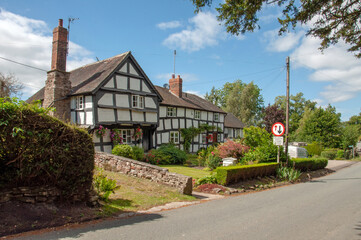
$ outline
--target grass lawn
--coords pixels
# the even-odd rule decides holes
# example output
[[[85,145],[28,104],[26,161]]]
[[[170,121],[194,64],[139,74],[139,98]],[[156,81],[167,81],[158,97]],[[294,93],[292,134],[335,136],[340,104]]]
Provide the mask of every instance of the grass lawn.
[[[110,200],[103,208],[103,213],[106,217],[116,212],[125,211],[127,212],[132,211],[145,210],[151,208],[155,206],[163,205],[170,202],[183,201],[193,201],[197,199],[192,196],[184,195],[179,193],[176,189],[150,181],[151,180],[137,178],[123,174],[109,171],[104,171],[108,178],[116,180],[120,188],[116,189],[114,194],[111,194],[109,200]]]
[[[177,165],[162,165],[159,167],[161,167],[165,168],[169,170],[169,172],[172,172],[192,177],[194,179],[198,179],[202,177],[208,176],[212,174],[212,171],[208,171],[199,169],[193,168]]]

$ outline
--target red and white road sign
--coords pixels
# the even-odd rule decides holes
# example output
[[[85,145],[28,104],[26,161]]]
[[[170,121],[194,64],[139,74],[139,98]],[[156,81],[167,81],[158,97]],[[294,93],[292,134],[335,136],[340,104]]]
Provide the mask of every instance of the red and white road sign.
[[[282,136],[285,132],[285,127],[282,123],[278,122],[274,124],[273,124],[272,128],[272,132],[274,136]]]

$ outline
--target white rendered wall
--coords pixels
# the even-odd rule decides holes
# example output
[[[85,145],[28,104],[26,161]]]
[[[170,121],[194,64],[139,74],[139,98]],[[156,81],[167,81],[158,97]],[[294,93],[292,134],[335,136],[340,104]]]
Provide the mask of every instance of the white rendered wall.
[[[116,106],[119,107],[125,107],[129,108],[130,107],[129,100],[129,96],[124,94],[116,94]]]

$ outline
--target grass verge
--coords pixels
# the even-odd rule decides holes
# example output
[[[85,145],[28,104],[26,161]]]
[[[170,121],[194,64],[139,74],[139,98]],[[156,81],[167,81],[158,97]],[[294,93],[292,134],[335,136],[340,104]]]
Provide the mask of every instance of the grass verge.
[[[120,212],[131,212],[141,210],[145,210],[157,206],[163,205],[167,203],[181,201],[193,201],[197,199],[194,197],[181,194],[175,189],[167,186],[156,183],[146,179],[140,179],[116,172],[104,171],[108,178],[115,179],[120,188],[116,189],[114,194],[111,194],[108,202],[106,202],[102,209],[102,215],[107,216]]]
[[[199,169],[176,165],[163,165],[159,166],[165,168],[169,170],[169,172],[172,172],[192,177],[194,179],[198,179],[202,177],[208,176],[212,174],[212,171],[203,170]]]

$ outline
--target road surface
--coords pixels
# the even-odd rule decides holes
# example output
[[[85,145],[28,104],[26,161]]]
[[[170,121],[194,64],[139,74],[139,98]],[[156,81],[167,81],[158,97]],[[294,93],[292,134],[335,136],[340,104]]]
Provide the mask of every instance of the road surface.
[[[307,183],[296,184],[260,192],[221,199],[178,209],[124,219],[119,219],[73,229],[57,231],[34,236],[27,236],[22,239],[115,239],[152,239],[157,240],[168,239],[218,239],[285,240],[311,239],[320,240],[330,240],[334,239],[345,240],[361,239],[361,162],[327,176]]]

